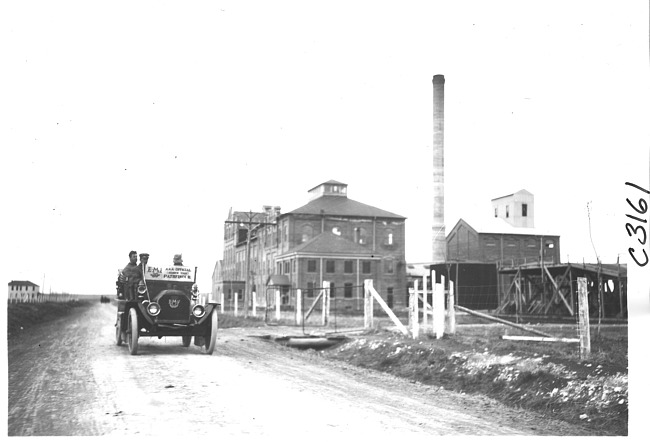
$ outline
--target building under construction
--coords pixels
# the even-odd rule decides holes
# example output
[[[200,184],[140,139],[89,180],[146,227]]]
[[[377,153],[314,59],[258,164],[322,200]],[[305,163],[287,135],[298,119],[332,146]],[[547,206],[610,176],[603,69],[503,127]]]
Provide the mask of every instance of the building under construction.
[[[436,271],[436,282],[441,282],[441,277],[454,282],[456,298],[459,305],[472,309],[488,310],[495,314],[523,316],[575,316],[577,311],[577,277],[587,278],[590,316],[605,318],[627,318],[627,269],[625,265],[613,264],[560,263],[560,235],[535,227],[534,218],[535,211],[533,194],[524,189],[492,200],[492,211],[477,219],[461,218],[449,233],[445,236],[444,209],[444,88],[445,80],[442,75],[434,75],[433,82],[433,224],[432,262],[422,264],[410,264],[407,270],[410,282],[425,269]]]

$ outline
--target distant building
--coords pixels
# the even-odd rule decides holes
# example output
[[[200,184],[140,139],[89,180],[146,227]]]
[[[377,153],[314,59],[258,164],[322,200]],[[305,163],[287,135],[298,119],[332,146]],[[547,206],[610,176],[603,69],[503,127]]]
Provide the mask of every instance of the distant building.
[[[516,227],[534,228],[534,195],[523,189],[515,193],[497,198],[491,200],[494,213],[494,217],[503,219],[509,224]]]
[[[8,283],[8,301],[11,302],[21,301],[22,302],[27,302],[36,300],[40,291],[40,287],[32,282],[24,280],[13,280]]]
[[[447,236],[447,253],[448,261],[456,262],[516,264],[535,261],[541,261],[557,263],[560,261],[560,237],[538,229],[523,227],[514,227],[502,218],[487,218],[476,220],[467,221],[461,218]]]
[[[432,263],[429,268],[436,271],[438,282],[441,274],[455,283],[458,303],[466,307],[481,309],[496,309],[499,303],[499,292],[505,290],[512,282],[513,276],[499,274],[501,268],[537,263],[560,264],[560,236],[534,227],[534,195],[523,189],[515,193],[491,200],[493,213],[474,220],[463,216],[447,234],[447,259],[445,263]],[[417,277],[418,269],[414,266],[409,275],[410,282]]]
[[[224,257],[215,267],[213,278],[213,295],[219,296],[223,292],[227,304],[237,292],[240,296],[246,284],[246,263],[249,262],[251,289],[257,293],[257,299],[262,303],[266,294],[280,289],[284,305],[292,303],[297,289],[301,289],[307,300],[316,296],[325,280],[330,284],[331,308],[363,308],[363,280],[372,278],[374,286],[390,306],[406,305],[405,217],[347,198],[347,184],[331,180],[309,189],[309,203],[288,213],[281,213],[279,207],[264,206],[263,212],[230,212],[224,230]],[[251,235],[248,239],[248,222],[252,225]],[[247,260],[247,243],[250,256]]]

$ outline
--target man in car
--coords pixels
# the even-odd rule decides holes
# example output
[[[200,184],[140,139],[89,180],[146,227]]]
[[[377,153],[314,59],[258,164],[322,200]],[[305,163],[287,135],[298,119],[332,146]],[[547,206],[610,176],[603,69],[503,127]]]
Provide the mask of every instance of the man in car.
[[[176,266],[182,266],[183,264],[182,258],[182,254],[175,254],[173,258],[173,265]]]
[[[129,252],[129,262],[124,268],[121,273],[121,276],[125,279],[123,279],[125,291],[125,297],[130,300],[135,298],[135,292],[140,275],[138,269],[136,262],[138,257],[137,252],[133,250]]]
[[[140,262],[137,267],[138,267],[138,282],[144,279],[144,275],[148,266],[149,253],[141,253],[140,255],[139,253],[140,261]]]

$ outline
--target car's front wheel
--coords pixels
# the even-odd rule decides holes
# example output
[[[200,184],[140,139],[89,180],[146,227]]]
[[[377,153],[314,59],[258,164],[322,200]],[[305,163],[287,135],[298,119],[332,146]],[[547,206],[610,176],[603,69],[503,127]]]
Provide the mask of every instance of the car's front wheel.
[[[123,342],[123,337],[121,329],[121,317],[118,313],[118,315],[115,326],[115,336],[116,344],[117,346],[121,346]]]
[[[137,313],[135,309],[131,308],[129,311],[128,324],[126,335],[127,344],[131,355],[137,355],[138,346],[139,330]]]
[[[214,350],[216,344],[217,336],[218,324],[218,320],[217,311],[213,309],[211,316],[211,324],[204,338],[205,345],[204,349],[206,354],[212,354]]]

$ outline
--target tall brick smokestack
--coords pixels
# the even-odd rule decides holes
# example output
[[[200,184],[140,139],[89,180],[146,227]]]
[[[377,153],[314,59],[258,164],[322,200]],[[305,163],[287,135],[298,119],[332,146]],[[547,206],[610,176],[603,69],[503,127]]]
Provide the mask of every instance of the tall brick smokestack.
[[[444,219],[444,86],[445,80],[443,75],[434,75],[432,80],[433,84],[433,189],[433,220],[432,229],[433,233],[432,246],[432,262],[442,262],[446,261],[446,237]]]

